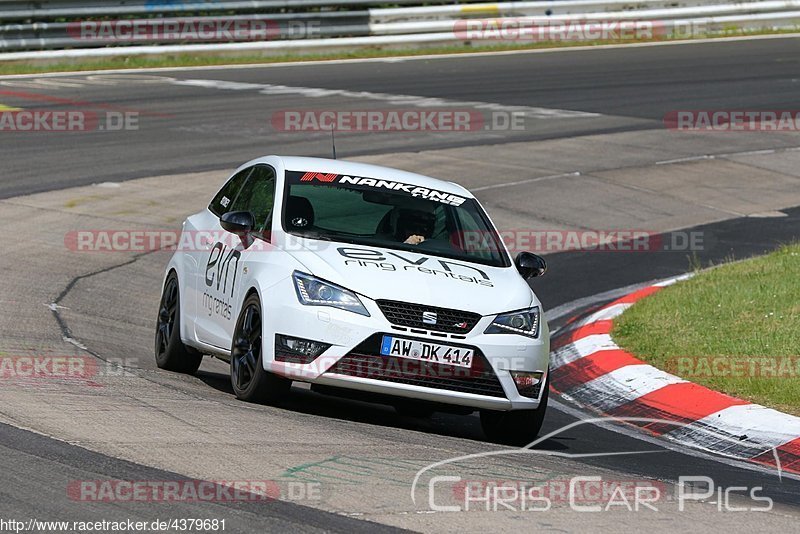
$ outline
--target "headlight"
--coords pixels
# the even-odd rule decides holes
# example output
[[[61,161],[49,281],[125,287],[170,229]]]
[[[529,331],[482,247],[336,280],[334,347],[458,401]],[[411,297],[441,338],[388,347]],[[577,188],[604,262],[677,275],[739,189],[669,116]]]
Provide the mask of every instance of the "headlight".
[[[485,334],[512,334],[514,333],[533,338],[538,337],[540,321],[540,311],[538,307],[534,307],[529,309],[516,311],[498,315],[486,330]]]
[[[351,291],[304,273],[294,272],[293,279],[300,304],[315,306],[328,306],[342,309],[366,316],[371,316],[357,296]]]

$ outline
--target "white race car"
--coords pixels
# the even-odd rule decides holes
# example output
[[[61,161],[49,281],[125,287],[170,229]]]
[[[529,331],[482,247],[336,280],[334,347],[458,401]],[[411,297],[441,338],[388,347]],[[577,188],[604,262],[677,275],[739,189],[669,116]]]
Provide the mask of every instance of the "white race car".
[[[326,159],[270,156],[248,162],[235,172],[206,208],[185,220],[180,242],[166,269],[156,331],[155,354],[159,368],[194,374],[206,353],[229,362],[233,391],[240,400],[273,403],[288,393],[292,381],[308,382],[314,390],[393,404],[400,415],[425,417],[438,410],[469,414],[477,410],[487,438],[506,443],[527,443],[535,438],[542,424],[548,396],[549,333],[540,302],[525,280],[545,273],[544,259],[524,251],[512,262],[499,234],[478,201],[462,186],[420,175],[372,165]]]

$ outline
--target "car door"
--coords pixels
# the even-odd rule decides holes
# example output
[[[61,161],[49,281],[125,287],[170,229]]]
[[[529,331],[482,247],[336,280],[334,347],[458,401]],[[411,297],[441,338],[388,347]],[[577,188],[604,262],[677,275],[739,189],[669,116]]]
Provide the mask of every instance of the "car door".
[[[220,225],[221,239],[212,246],[204,263],[202,282],[205,286],[203,301],[206,309],[210,311],[204,334],[205,342],[221,348],[229,349],[234,328],[239,311],[237,307],[242,298],[242,292],[249,288],[243,288],[243,275],[247,266],[248,248],[257,249],[262,247],[246,247],[240,237],[221,229]],[[263,240],[268,238],[265,231],[269,228],[275,193],[275,170],[267,165],[260,164],[253,167],[235,199],[230,202],[225,212],[248,211],[253,214],[256,224],[251,235],[252,239]]]
[[[185,230],[191,232],[193,242],[196,246],[191,251],[196,268],[192,277],[192,296],[195,311],[194,332],[198,341],[228,350],[228,344],[223,343],[219,335],[215,336],[215,316],[223,312],[222,308],[224,301],[219,290],[224,289],[221,283],[218,291],[215,283],[219,278],[214,269],[220,262],[218,257],[223,245],[235,243],[237,238],[231,240],[220,224],[220,217],[231,210],[234,202],[243,188],[253,168],[249,167],[234,174],[213,198],[207,210],[189,219]],[[207,282],[211,277],[211,284]]]

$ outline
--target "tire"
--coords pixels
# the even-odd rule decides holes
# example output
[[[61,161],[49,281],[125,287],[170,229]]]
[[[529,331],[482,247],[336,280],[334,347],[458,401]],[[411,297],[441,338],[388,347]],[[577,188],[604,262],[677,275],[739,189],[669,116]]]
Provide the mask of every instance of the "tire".
[[[394,404],[394,408],[398,415],[405,417],[424,419],[430,418],[436,411],[432,408],[422,403],[406,402],[399,402]]]
[[[235,328],[232,343],[230,365],[231,383],[236,397],[243,401],[266,404],[274,404],[286,396],[291,385],[291,380],[266,371],[263,368],[262,351],[263,346],[262,339],[263,332],[260,300],[257,295],[252,295],[245,300]]]
[[[547,406],[549,394],[549,388],[545,383],[545,390],[540,405],[537,409],[529,410],[501,411],[481,410],[480,415],[481,425],[485,435],[492,442],[509,445],[524,446],[529,444],[536,439],[542,426]]]
[[[167,278],[162,294],[156,326],[154,351],[157,365],[161,369],[193,375],[198,369],[202,361],[203,355],[195,349],[184,345],[180,337],[180,293],[177,275],[173,270]]]

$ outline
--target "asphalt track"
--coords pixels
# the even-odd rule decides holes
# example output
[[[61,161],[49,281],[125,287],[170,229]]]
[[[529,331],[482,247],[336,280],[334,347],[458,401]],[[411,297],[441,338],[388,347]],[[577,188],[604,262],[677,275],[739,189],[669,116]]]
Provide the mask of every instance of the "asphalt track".
[[[296,87],[336,89],[441,98],[456,102],[484,101],[509,106],[531,106],[598,113],[600,117],[535,119],[521,131],[410,135],[389,132],[371,136],[367,144],[362,133],[339,133],[337,143],[339,157],[566,137],[612,132],[661,128],[664,115],[669,111],[687,109],[793,109],[800,80],[800,39],[769,39],[746,42],[711,43],[691,46],[634,47],[601,50],[406,61],[381,61],[257,69],[195,70],[152,74],[179,79],[209,79]],[[51,136],[44,147],[27,135],[0,133],[5,158],[0,198],[96,182],[213,169],[228,169],[268,152],[330,157],[330,136],[325,133],[281,133],[270,126],[273,111],[291,109],[390,109],[396,106],[350,98],[300,99],[292,94],[261,95],[247,90],[223,92],[188,86],[183,87],[142,78],[142,82],[113,85],[107,78],[91,85],[67,79],[49,80],[38,76],[39,83],[26,80],[4,80],[0,86],[0,103],[34,109],[102,110],[97,104],[141,113],[139,131],[81,133],[80,141],[71,135]],[[65,100],[39,99],[43,95]]]
[[[364,140],[363,134],[337,135],[337,149],[348,157],[459,147],[483,146],[659,129],[664,113],[677,109],[733,108],[793,109],[800,77],[800,39],[777,39],[730,43],[407,61],[386,61],[256,69],[196,70],[152,74],[177,80],[210,80],[441,98],[454,102],[492,102],[510,110],[523,107],[581,111],[586,117],[531,117],[524,131],[410,135],[387,133]],[[4,166],[0,198],[96,183],[195,171],[229,168],[262,153],[328,155],[328,134],[277,134],[268,124],[275,109],[389,107],[379,99],[359,100],[351,95],[327,96],[324,103],[311,105],[295,91],[266,95],[251,89],[215,89],[154,79],[141,83],[83,83],[84,76],[74,76],[75,83],[47,84],[47,78],[1,80],[0,104],[39,109],[66,105],[91,108],[101,102],[116,109],[141,111],[142,129],[131,132],[100,132],[76,135],[0,134]],[[141,480],[176,476],[71,446],[7,426],[0,426],[1,465],[14,489],[3,496],[2,516],[50,515],[65,518],[109,513],[107,508],[68,501],[59,490],[64,480],[108,477]],[[688,263],[685,251],[665,251],[649,255],[571,251],[548,255],[551,272],[533,286],[548,309],[602,292],[687,271]],[[626,475],[673,481],[677,473],[711,476],[720,486],[762,485],[770,497],[796,511],[800,503],[800,482],[683,452],[663,448],[657,455],[587,458],[572,461]],[[708,238],[696,261],[706,264],[758,254],[798,237],[799,208],[783,209],[784,217],[733,217],[683,229],[702,233]],[[331,427],[357,422],[380,427],[412,429],[408,440],[434,444],[456,439],[479,439],[473,427],[464,428],[458,417],[438,416],[430,423],[397,423],[382,410],[368,411],[359,403],[337,400],[319,408],[307,392],[289,409],[327,417]],[[223,511],[236,517],[236,531],[251,531],[266,524],[272,530],[372,530],[376,526],[285,502],[268,506],[234,505]],[[597,426],[580,427],[543,444],[544,448],[578,454],[608,451],[652,451],[650,443]],[[798,138],[778,136],[765,139],[732,140],[727,145],[748,149],[792,147]],[[172,516],[220,516],[220,504],[198,504],[169,510]],[[575,421],[573,412],[551,409],[545,424],[545,433]],[[159,512],[137,505],[115,505],[114,515],[151,518]],[[226,391],[224,376],[211,372],[201,375],[211,391]],[[89,347],[103,355],[111,342]],[[69,286],[74,293],[83,290],[82,278]],[[34,100],[33,93],[64,100]],[[48,489],[46,510],[42,508],[42,488]],[[74,330],[71,335],[92,337],[90,333]]]
[[[45,521],[56,517],[60,521],[83,521],[101,519],[111,522],[166,520],[170,518],[191,518],[206,519],[228,517],[225,531],[245,533],[263,531],[266,524],[271,532],[393,532],[398,530],[386,526],[353,519],[336,514],[312,511],[303,506],[278,500],[261,500],[255,495],[250,502],[245,500],[211,505],[186,502],[170,503],[168,517],[166,511],[154,511],[152,503],[138,502],[111,507],[103,503],[65,502],[63,489],[73,480],[90,480],[111,479],[151,481],[173,480],[188,481],[186,477],[110,458],[64,443],[6,425],[0,425],[0,452],[4,482],[0,507],[0,517],[25,522],[33,518]],[[34,465],[36,470],[26,467]]]

